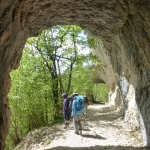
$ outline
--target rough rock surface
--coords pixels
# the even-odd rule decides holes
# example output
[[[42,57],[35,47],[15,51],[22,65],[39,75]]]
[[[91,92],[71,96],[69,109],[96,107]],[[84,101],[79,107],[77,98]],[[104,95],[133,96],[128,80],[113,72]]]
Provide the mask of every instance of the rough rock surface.
[[[41,31],[54,25],[71,24],[75,24],[87,29],[102,41],[106,57],[110,62],[112,70],[112,82],[108,81],[107,83],[110,91],[110,101],[119,100],[123,105],[124,112],[123,116],[127,125],[131,126],[133,130],[137,128],[141,131],[145,145],[150,146],[150,78],[150,46],[149,42],[150,36],[150,1],[148,0],[96,0],[40,0],[6,0],[1,0],[0,3],[0,149],[3,150],[5,145],[5,139],[9,128],[10,114],[9,103],[7,97],[11,85],[9,74],[12,69],[16,69],[19,65],[24,45],[28,37],[33,36],[37,36]],[[106,76],[110,78],[110,75]]]
[[[141,140],[140,135],[138,135],[137,131],[131,132],[129,128],[124,124],[122,119],[120,119],[121,113],[120,115],[119,111],[114,111],[114,107],[111,107],[107,105],[89,105],[88,110],[88,114],[82,115],[82,123],[83,129],[82,136],[80,135],[76,135],[74,132],[74,128],[72,122],[71,122],[70,126],[67,130],[65,129],[63,124],[57,124],[56,126],[50,127],[45,127],[30,133],[28,135],[14,150],[49,150],[66,150],[70,149],[75,150],[100,150],[98,149],[105,150],[146,150],[149,148],[144,148]]]

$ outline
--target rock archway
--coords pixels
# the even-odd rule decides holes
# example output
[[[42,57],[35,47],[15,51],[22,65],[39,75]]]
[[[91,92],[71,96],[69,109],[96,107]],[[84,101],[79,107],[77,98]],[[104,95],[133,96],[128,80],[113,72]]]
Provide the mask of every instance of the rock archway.
[[[140,129],[145,145],[150,146],[150,90],[150,46],[149,42],[150,36],[150,0],[141,1],[143,0],[101,0],[102,1],[94,0],[48,0],[17,0],[9,1],[2,0],[0,7],[0,75],[0,150],[4,149],[5,139],[8,132],[10,117],[10,111],[7,96],[11,84],[9,74],[12,70],[18,68],[21,57],[23,48],[27,38],[31,36],[37,36],[41,31],[54,25],[63,24],[75,24],[87,29],[101,40],[103,53],[103,66],[105,66],[105,60],[107,67],[103,67],[106,75],[107,76],[103,79],[109,87],[110,92],[110,101],[121,100],[124,105],[124,119],[126,123],[134,129]],[[100,49],[97,49],[96,53],[101,57]],[[106,77],[110,77],[108,81]]]

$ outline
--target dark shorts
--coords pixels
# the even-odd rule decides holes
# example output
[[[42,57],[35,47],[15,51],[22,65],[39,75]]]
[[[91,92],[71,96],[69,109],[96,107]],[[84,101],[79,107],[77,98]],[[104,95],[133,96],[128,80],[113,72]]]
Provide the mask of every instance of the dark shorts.
[[[65,110],[64,115],[64,120],[70,120],[70,112],[71,114],[70,110]]]

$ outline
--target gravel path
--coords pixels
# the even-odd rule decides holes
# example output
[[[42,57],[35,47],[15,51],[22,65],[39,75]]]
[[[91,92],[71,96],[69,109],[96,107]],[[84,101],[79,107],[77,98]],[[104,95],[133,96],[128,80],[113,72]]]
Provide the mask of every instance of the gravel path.
[[[57,125],[54,127],[46,127],[39,130],[37,130],[29,134],[28,135],[24,141],[17,146],[15,150],[20,147],[21,150],[69,150],[67,149],[74,150],[147,150],[150,148],[144,148],[142,143],[133,136],[131,135],[137,135],[136,132],[132,132],[125,126],[124,121],[120,119],[119,120],[120,116],[119,112],[113,110],[113,108],[109,107],[106,105],[89,105],[88,110],[88,114],[82,115],[82,123],[83,129],[82,136],[80,135],[75,135],[72,120],[70,126],[68,129],[63,129],[65,125],[61,124]]]

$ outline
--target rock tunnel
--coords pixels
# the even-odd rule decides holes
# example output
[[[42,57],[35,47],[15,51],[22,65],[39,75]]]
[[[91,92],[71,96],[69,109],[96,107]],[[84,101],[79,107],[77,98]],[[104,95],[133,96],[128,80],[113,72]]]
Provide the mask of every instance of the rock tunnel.
[[[28,37],[36,36],[41,33],[41,31],[49,28],[55,25],[62,25],[73,24],[89,30],[93,35],[97,37],[99,41],[96,50],[92,51],[102,60],[102,70],[97,72],[97,78],[105,82],[109,90],[109,102],[117,107],[122,106],[124,112],[123,114],[123,118],[126,124],[133,129],[141,130],[140,131],[145,146],[150,146],[150,69],[150,1],[148,0],[94,0],[47,0],[1,0],[0,3],[0,149],[3,150],[5,146],[5,140],[8,133],[11,111],[9,107],[9,101],[7,97],[10,89],[11,81],[9,74],[12,70],[18,68],[24,46]]]

